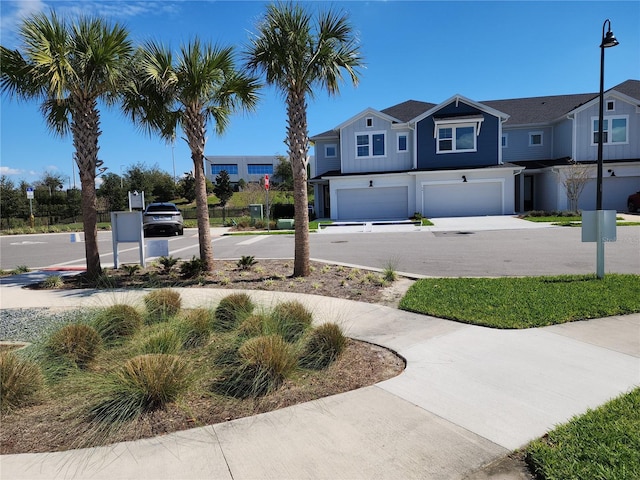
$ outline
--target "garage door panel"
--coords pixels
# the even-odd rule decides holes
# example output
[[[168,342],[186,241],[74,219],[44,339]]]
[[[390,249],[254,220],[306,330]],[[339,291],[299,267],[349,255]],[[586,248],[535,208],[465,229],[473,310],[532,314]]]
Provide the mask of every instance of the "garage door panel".
[[[337,190],[338,209],[338,220],[374,220],[406,218],[408,209],[408,187],[387,187],[379,188],[341,189]]]
[[[470,183],[427,185],[423,186],[423,214],[428,217],[445,217],[487,215],[503,215],[502,186],[499,182],[486,182]]]

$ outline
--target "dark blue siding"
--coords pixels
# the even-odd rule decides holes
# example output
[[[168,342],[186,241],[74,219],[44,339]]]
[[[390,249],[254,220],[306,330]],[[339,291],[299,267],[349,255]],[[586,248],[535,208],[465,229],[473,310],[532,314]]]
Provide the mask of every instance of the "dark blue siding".
[[[454,101],[433,114],[417,123],[417,163],[418,169],[433,169],[474,167],[494,165],[498,164],[498,149],[501,141],[498,136],[499,124],[500,119],[459,101],[457,108]],[[434,122],[433,117],[448,117],[482,114],[484,118],[477,141],[477,152],[436,154],[436,140],[434,136]]]

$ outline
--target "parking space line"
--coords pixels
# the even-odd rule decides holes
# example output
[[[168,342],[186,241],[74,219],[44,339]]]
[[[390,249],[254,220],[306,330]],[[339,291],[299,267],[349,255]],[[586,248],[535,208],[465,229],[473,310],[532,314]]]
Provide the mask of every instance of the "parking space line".
[[[250,245],[257,242],[267,238],[267,235],[260,235],[238,243],[239,246]]]

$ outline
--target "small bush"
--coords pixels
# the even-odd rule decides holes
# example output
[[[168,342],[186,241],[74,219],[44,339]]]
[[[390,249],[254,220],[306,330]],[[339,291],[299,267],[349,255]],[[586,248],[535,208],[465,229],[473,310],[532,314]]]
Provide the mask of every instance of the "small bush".
[[[92,283],[96,289],[112,289],[117,287],[116,282],[114,278],[107,273],[106,269],[94,279]]]
[[[183,262],[180,266],[180,273],[183,278],[194,278],[199,276],[205,273],[205,264],[203,260],[194,256],[193,256],[191,260]]]
[[[257,262],[254,257],[255,256],[242,256],[238,261],[236,266],[242,270],[247,270],[254,266]]]
[[[4,352],[0,354],[0,410],[5,411],[16,409],[29,404],[33,402],[44,383],[42,374],[38,366],[34,363],[21,358],[13,352]]]
[[[141,327],[143,323],[143,318],[140,312],[132,306],[124,304],[116,304],[101,311],[94,322],[94,326],[99,334],[106,343],[118,343],[137,332]]]
[[[244,337],[254,337],[263,335],[265,332],[265,324],[268,322],[269,318],[264,315],[260,314],[253,314],[244,319],[240,325],[238,329],[239,334]]]
[[[163,328],[163,329],[147,337],[144,341],[140,349],[140,354],[177,354],[180,350],[182,346],[182,339],[178,332],[170,328]]]
[[[12,271],[15,272],[17,274],[26,273],[30,271],[29,267],[26,265],[19,265]]]
[[[201,346],[205,344],[209,338],[212,324],[212,311],[200,308],[198,309],[190,310],[185,314],[180,326],[184,348],[193,348]]]
[[[131,277],[139,270],[142,268],[139,264],[125,264],[127,265],[122,265],[121,268],[126,271],[128,276]]]
[[[309,329],[312,323],[313,316],[306,307],[299,302],[295,301],[279,303],[272,311],[271,316],[276,332],[284,338],[288,342],[295,342]]]
[[[178,261],[179,260],[171,256],[163,256],[158,259],[158,261],[163,268],[163,273],[165,274],[169,274],[174,266],[177,264]]]
[[[42,283],[43,288],[48,289],[55,289],[60,288],[64,285],[64,281],[60,275],[51,275],[53,276],[48,276]]]
[[[50,336],[47,345],[49,351],[54,355],[68,360],[79,367],[83,367],[93,360],[100,349],[101,341],[101,337],[95,328],[91,326],[83,324],[69,324],[59,329]]]
[[[313,369],[322,369],[327,367],[339,357],[346,347],[347,339],[342,332],[341,328],[336,323],[327,323],[318,327],[312,331],[307,340],[300,357],[300,366]]]
[[[174,355],[154,354],[145,354],[129,359],[120,370],[105,380],[105,398],[91,409],[90,413],[94,420],[111,423],[116,423],[130,420],[145,412],[159,409],[178,398],[188,388],[191,379],[188,370],[188,364],[178,356]]]
[[[252,338],[245,342],[237,352],[239,359],[243,362],[239,365],[232,365],[226,369],[221,376],[214,381],[213,388],[216,392],[239,398],[257,397],[275,390],[282,382],[296,367],[296,356],[293,348],[278,335],[272,335]]]
[[[243,292],[238,294],[232,294],[225,297],[221,300],[215,311],[214,329],[218,331],[227,331],[232,330],[238,326],[242,320],[251,314],[255,306],[248,295]]]
[[[179,311],[181,307],[181,296],[177,291],[165,288],[152,291],[143,297],[148,314],[148,319],[150,323],[160,321],[164,321],[171,317],[175,316]]]

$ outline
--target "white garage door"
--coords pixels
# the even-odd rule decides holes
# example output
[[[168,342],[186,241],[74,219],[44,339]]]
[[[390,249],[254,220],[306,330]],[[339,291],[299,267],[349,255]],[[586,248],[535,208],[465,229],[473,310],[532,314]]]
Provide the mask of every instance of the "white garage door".
[[[382,188],[343,189],[337,190],[338,220],[372,220],[395,219],[406,219],[408,210],[408,187],[385,187]]]
[[[498,182],[488,182],[472,183],[464,183],[427,185],[423,186],[423,214],[427,217],[445,217],[491,215],[503,215],[502,198],[502,184]]]

